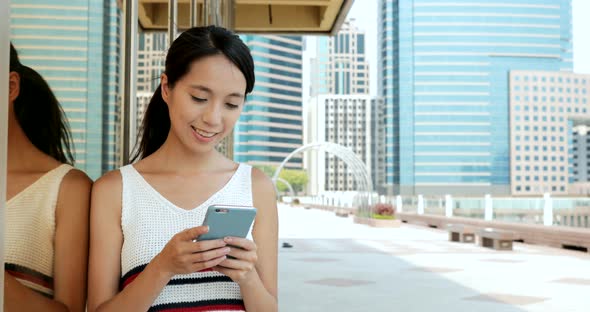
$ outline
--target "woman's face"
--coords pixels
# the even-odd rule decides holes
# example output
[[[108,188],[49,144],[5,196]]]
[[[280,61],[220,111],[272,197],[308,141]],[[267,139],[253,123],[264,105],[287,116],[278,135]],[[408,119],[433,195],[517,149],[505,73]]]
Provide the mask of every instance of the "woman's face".
[[[166,75],[162,75],[162,97],[168,106],[170,117],[172,134],[188,149],[195,152],[206,152],[211,150],[226,136],[230,134],[244,106],[246,85],[246,79],[238,68],[223,55],[214,55],[199,59],[191,64],[189,72],[176,82],[174,86],[169,86]]]

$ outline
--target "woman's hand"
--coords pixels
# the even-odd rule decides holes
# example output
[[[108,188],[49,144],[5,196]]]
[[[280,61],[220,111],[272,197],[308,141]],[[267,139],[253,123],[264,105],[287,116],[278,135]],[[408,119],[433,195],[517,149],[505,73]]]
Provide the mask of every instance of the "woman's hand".
[[[194,241],[197,237],[208,232],[208,226],[200,226],[185,230],[176,234],[166,245],[160,253],[153,260],[158,268],[164,273],[168,274],[171,279],[173,275],[182,274],[190,274],[205,269],[211,268],[219,264],[226,259],[226,255],[230,252],[230,248],[226,247],[226,242],[220,239],[216,240],[198,241]]]
[[[226,237],[224,241],[230,249],[229,256],[213,269],[230,277],[232,280],[240,285],[246,284],[256,274],[255,267],[258,258],[257,253],[257,245],[252,241],[244,238],[230,237]]]

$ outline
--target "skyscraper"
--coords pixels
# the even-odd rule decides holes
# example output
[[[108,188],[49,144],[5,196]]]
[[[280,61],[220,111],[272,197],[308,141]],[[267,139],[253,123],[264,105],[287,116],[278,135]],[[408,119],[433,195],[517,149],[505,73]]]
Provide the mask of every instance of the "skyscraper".
[[[385,98],[386,114],[386,163],[388,192],[392,194],[462,194],[473,195],[510,193],[509,87],[509,70],[572,71],[571,4],[569,0],[516,0],[509,3],[460,1],[444,2],[425,0],[409,0],[405,1],[381,0],[379,13],[380,55],[380,94]]]
[[[308,102],[305,114],[310,116],[303,122],[311,125],[306,125],[306,143],[313,143],[321,141],[336,143],[349,148],[364,162],[371,176],[375,190],[379,190],[383,187],[384,168],[383,149],[384,138],[381,131],[383,126],[383,104],[381,98],[370,98],[369,93],[369,68],[365,51],[365,33],[356,27],[354,18],[344,22],[339,32],[334,37],[316,37],[315,57],[310,60],[311,74],[311,98]],[[324,191],[358,191],[352,172],[354,171],[335,155],[318,152],[305,156],[305,165],[310,173],[311,180],[309,190],[314,194]]]
[[[33,68],[43,75],[55,93],[65,112],[71,128],[74,143],[73,150],[77,166],[83,170],[92,178],[97,178],[106,171],[114,168],[118,165],[119,83],[119,30],[121,19],[121,12],[116,0],[55,0],[51,1],[11,0],[11,40],[17,49],[24,64]]]
[[[256,35],[242,35],[242,40],[250,47],[255,64],[256,83],[253,93],[248,96],[241,116],[235,128],[234,139],[234,159],[239,162],[243,162],[258,165],[268,165],[277,166],[293,151],[302,145],[302,38],[298,36]],[[302,158],[299,154],[289,162],[287,167],[294,168],[302,168]]]
[[[311,96],[315,96],[321,94],[335,94],[339,95],[348,94],[369,94],[369,67],[365,53],[365,33],[357,28],[354,24],[355,20],[351,19],[344,22],[338,34],[332,37],[318,37],[316,43],[316,57],[311,60]]]
[[[384,185],[383,150],[384,140],[383,113],[384,109],[382,99],[378,97],[372,97],[368,95],[329,95],[314,96],[305,112],[306,126],[306,143],[313,143],[321,141],[335,143],[349,148],[365,165],[375,191],[379,190]],[[358,174],[345,162],[334,155],[318,151],[306,156],[306,165],[310,175],[309,190],[311,194],[316,195],[326,191],[359,191],[359,186],[353,173]]]

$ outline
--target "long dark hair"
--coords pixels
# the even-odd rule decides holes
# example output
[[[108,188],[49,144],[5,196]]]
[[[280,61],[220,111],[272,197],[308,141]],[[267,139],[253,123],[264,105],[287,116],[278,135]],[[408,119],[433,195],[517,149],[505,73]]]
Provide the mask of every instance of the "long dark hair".
[[[168,51],[165,63],[165,73],[167,77],[169,86],[173,88],[176,82],[180,79],[189,71],[191,63],[206,56],[221,54],[228,58],[242,73],[246,80],[246,87],[245,94],[252,92],[255,80],[254,71],[254,63],[249,49],[236,34],[221,27],[216,26],[195,27],[184,32],[173,42]],[[164,143],[170,130],[170,120],[168,108],[162,97],[161,84],[156,90],[147,107],[139,133],[141,137],[137,144],[135,152],[131,160],[132,162],[146,157],[158,150]]]
[[[15,100],[13,109],[18,123],[23,130],[28,139],[40,150],[46,154],[63,163],[74,164],[74,158],[71,152],[72,142],[68,124],[63,111],[58,101],[47,83],[40,74],[31,68],[20,63],[17,52],[12,44],[10,44],[10,72],[16,72],[20,78],[20,91],[18,96]]]

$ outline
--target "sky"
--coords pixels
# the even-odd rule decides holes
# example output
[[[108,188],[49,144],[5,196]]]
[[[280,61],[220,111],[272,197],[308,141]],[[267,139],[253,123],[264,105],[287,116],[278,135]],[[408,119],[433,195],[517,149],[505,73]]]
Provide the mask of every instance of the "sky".
[[[377,7],[380,0],[355,0],[349,12],[348,18],[354,18],[356,27],[366,32],[366,51],[370,69],[370,94],[376,97],[377,93],[378,72],[376,71],[378,63],[377,52],[377,38],[378,24]],[[584,74],[590,74],[590,0],[572,0],[573,28],[574,72]],[[306,57],[310,57],[311,50],[315,46],[313,42],[309,42],[307,48],[309,50],[304,53],[304,65],[305,67]]]

